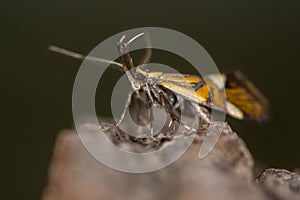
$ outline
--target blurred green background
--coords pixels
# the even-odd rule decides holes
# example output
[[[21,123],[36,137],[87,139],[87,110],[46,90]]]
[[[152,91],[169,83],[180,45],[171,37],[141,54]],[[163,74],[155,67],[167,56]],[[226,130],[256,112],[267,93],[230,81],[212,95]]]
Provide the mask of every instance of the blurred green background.
[[[48,44],[55,44],[74,50],[87,53],[99,43],[110,36],[125,30],[138,27],[151,26],[170,28],[186,34],[198,41],[209,53],[221,71],[240,69],[265,95],[271,102],[272,119],[266,124],[258,124],[228,119],[234,129],[245,141],[257,162],[260,166],[293,169],[300,168],[300,134],[298,130],[300,105],[299,100],[300,60],[299,56],[300,34],[300,3],[296,0],[281,1],[255,0],[183,1],[176,3],[172,1],[99,1],[56,0],[46,1],[31,0],[25,1],[3,1],[1,7],[1,84],[2,150],[2,181],[6,189],[2,192],[3,199],[39,199],[47,180],[47,172],[56,136],[60,130],[72,127],[71,97],[73,84],[80,61],[52,53],[47,50]],[[97,105],[104,104],[108,106],[109,101],[97,98]],[[117,77],[122,74],[118,71],[113,71]]]

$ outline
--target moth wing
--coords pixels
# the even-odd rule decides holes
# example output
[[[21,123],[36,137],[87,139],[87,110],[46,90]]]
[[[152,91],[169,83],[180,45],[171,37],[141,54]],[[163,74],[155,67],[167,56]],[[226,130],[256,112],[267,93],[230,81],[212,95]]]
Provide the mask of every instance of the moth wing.
[[[226,74],[226,80],[225,85],[226,97],[229,102],[239,108],[244,114],[246,118],[252,119],[258,121],[263,121],[269,119],[269,104],[267,100],[257,88],[239,71],[234,71],[234,72]]]
[[[168,89],[178,94],[191,101],[207,107],[222,111],[224,111],[224,99],[216,84],[209,79],[205,80],[198,76],[192,75],[170,74],[161,74],[159,84]],[[214,98],[210,99],[213,94]]]

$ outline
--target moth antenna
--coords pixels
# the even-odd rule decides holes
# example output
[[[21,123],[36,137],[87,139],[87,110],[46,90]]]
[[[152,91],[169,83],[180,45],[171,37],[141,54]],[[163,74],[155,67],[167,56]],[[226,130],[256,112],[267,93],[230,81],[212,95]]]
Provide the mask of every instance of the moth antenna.
[[[51,51],[61,54],[78,59],[83,60],[87,59],[87,60],[99,62],[111,64],[116,65],[123,68],[123,65],[120,63],[106,59],[90,56],[88,56],[75,52],[64,49],[53,45],[51,45],[47,48]]]
[[[120,40],[119,43],[123,43],[123,42],[126,37],[126,35],[123,35]]]
[[[147,46],[145,54],[141,60],[139,64],[139,66],[144,65],[142,64],[146,64],[150,61],[152,53],[151,45],[151,41],[148,34],[146,34],[145,37],[146,46]]]
[[[141,36],[145,34],[144,33],[145,32],[140,33],[132,38],[127,42],[127,46],[128,45],[135,40]]]

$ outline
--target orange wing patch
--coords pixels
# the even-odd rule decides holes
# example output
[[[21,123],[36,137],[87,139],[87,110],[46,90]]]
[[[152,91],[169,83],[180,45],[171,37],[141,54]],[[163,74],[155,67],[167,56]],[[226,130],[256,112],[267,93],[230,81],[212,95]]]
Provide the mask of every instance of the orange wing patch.
[[[159,84],[163,86],[180,95],[189,100],[200,104],[217,110],[224,111],[225,105],[225,96],[215,83],[210,78],[205,78],[205,82],[202,78],[192,75],[168,74],[161,74]]]
[[[246,117],[247,118],[259,121],[263,121],[269,119],[269,104],[267,100],[250,81],[245,78],[240,71],[236,71],[228,74],[226,76],[227,79],[225,85],[226,94],[227,100],[236,106],[241,110],[242,110]]]

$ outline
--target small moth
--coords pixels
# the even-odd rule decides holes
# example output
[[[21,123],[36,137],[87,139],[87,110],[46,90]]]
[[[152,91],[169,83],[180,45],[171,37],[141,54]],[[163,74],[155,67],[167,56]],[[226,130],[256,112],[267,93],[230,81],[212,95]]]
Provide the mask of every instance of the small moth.
[[[125,35],[121,38],[117,46],[121,62],[112,61],[101,58],[87,56],[54,46],[49,46],[49,50],[76,58],[108,63],[121,67],[126,74],[136,95],[143,100],[143,104],[148,108],[152,106],[159,106],[165,109],[169,116],[172,122],[182,123],[176,111],[179,107],[179,103],[185,100],[191,102],[197,112],[201,112],[201,107],[212,109],[227,113],[231,116],[238,119],[249,119],[257,121],[263,121],[268,119],[269,113],[268,114],[269,106],[267,100],[250,81],[246,79],[240,71],[220,75],[222,79],[222,84],[218,83],[219,79],[213,74],[203,78],[196,75],[186,74],[181,74],[157,72],[150,72],[142,68],[141,65],[134,66],[132,58],[129,51],[129,44],[144,34],[140,33],[132,38],[127,42],[125,42]],[[120,125],[131,102],[131,95],[130,93],[123,112],[116,124],[117,128]],[[225,90],[227,100],[223,101],[222,93]],[[149,60],[150,55],[144,59]],[[224,85],[224,89],[220,85]],[[209,119],[205,120],[209,123]],[[189,126],[185,126],[188,130]],[[201,116],[206,117],[202,114]]]

